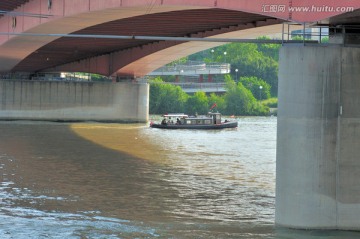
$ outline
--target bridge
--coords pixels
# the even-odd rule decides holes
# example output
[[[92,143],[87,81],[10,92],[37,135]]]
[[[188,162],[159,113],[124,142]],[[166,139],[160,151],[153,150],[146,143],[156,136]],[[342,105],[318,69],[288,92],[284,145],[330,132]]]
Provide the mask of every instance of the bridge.
[[[226,84],[224,83],[212,83],[204,82],[206,83],[192,82],[174,82],[168,83],[170,82],[165,82],[161,84],[169,84],[181,87],[183,91],[190,94],[200,91],[207,93],[225,93],[226,91]]]
[[[0,5],[0,72],[5,81],[0,81],[0,119],[70,119],[115,120],[145,122],[148,118],[148,85],[135,83],[131,80],[143,76],[181,57],[229,42],[255,42],[255,37],[285,32],[291,26],[299,29],[316,26],[329,27],[330,43],[321,45],[305,43],[292,45],[285,37],[276,43],[283,43],[280,53],[277,148],[276,225],[304,229],[327,229],[360,230],[360,188],[358,183],[360,176],[360,106],[360,85],[359,81],[360,69],[360,0],[337,1],[333,0],[275,0],[271,2],[266,0],[109,0],[105,3],[101,0],[1,0]],[[34,75],[44,72],[89,72],[111,77],[118,83],[106,84],[94,84],[79,82],[47,82],[14,80],[19,79],[31,79]]]
[[[171,84],[180,86],[186,93],[194,93],[201,90],[207,93],[222,93],[226,92],[224,83],[219,83],[213,82],[213,75],[230,74],[230,64],[226,63],[212,63],[196,62],[190,61],[185,64],[178,64],[171,66],[164,66],[146,75],[149,76],[164,76],[168,75],[176,77],[175,82]],[[204,83],[204,75],[207,75],[207,83]],[[179,77],[183,77],[182,81]]]
[[[310,23],[330,20],[337,23],[342,23],[341,17],[357,13],[346,13],[347,8],[354,10],[358,8],[358,4],[353,1],[338,2],[333,0],[325,5],[333,7],[333,11],[318,11],[317,6],[324,6],[323,2],[319,0],[305,6],[302,0],[278,0],[271,4],[266,0],[253,1],[249,0],[160,0],[144,1],[111,0],[104,4],[99,0],[81,0],[77,1],[59,0],[5,0],[0,3],[2,13],[0,24],[0,72],[11,72],[34,73],[44,71],[87,72],[116,77],[140,77],[174,60],[196,52],[220,45],[226,42],[213,42],[215,38],[221,38],[252,39],[265,34],[269,35],[281,32],[284,22]],[[202,38],[202,41],[195,41],[194,38]],[[207,37],[213,41],[203,41]],[[310,9],[301,9],[309,5]],[[347,19],[352,19],[350,15]]]
[[[149,76],[155,76],[170,75],[174,76],[181,75],[201,75],[206,74],[210,75],[217,74],[226,74],[230,73],[230,64],[226,63],[221,64],[219,63],[212,63],[208,64],[201,62],[194,63],[190,62],[190,63],[185,65],[183,64],[179,64],[172,66],[164,66],[157,69],[147,74]]]

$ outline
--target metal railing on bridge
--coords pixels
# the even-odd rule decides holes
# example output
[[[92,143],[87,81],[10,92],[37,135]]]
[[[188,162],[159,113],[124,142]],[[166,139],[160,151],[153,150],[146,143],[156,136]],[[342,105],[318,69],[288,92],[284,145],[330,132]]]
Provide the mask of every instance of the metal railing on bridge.
[[[180,65],[168,66],[164,66],[146,75],[152,76],[171,75],[190,75],[211,74],[226,74],[230,73],[230,64],[226,63],[208,63],[208,64],[201,62],[189,62],[191,63]]]
[[[208,93],[222,93],[226,92],[226,88],[225,87],[226,83],[211,83],[205,82],[207,83],[186,82],[162,82],[157,84],[169,84],[173,85],[180,86],[184,92],[189,93],[194,93],[198,91],[202,91]]]

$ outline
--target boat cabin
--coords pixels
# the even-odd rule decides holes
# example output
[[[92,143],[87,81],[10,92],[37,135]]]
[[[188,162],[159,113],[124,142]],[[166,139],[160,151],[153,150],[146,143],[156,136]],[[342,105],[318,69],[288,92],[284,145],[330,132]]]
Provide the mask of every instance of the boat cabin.
[[[215,113],[209,112],[208,115],[213,118],[214,125],[215,124],[221,124],[221,114],[219,113]]]
[[[157,123],[150,123],[150,127],[154,128],[171,129],[214,129],[235,128],[239,125],[237,121],[230,121],[226,120],[223,122],[221,122],[221,113],[214,113],[210,112],[206,115],[197,116],[190,116],[183,114],[165,114],[161,124]]]
[[[163,118],[162,124],[168,124],[189,125],[206,125],[221,124],[221,114],[219,113],[215,113],[209,112],[207,116],[190,116],[183,114],[169,114],[163,115],[164,119]]]

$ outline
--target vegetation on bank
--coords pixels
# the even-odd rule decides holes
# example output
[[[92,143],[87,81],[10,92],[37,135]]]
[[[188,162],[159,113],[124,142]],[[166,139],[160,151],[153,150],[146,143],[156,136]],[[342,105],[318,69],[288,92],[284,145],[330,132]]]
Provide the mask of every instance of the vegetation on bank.
[[[213,93],[208,96],[203,91],[196,92],[195,94],[191,95],[186,94],[179,86],[169,84],[165,84],[160,77],[153,80],[150,87],[150,114],[159,114],[181,112],[185,112],[189,114],[206,114],[210,108],[214,107],[214,109],[225,115],[269,115],[269,108],[258,101],[257,100],[249,89],[245,88],[242,82],[235,82],[229,74],[225,79],[227,92],[223,95],[217,95]]]
[[[266,44],[244,43],[230,43],[211,49],[194,54],[187,57],[187,60],[192,61],[203,61],[207,63],[229,63],[231,66],[231,70],[230,74],[235,82],[241,81],[241,79],[248,78],[256,79],[258,86],[262,85],[263,89],[269,87],[270,95],[261,99],[268,99],[270,96],[275,97],[277,96],[278,82],[278,74],[279,50],[281,46],[278,44]],[[243,81],[244,86],[252,91],[254,96],[257,98],[260,96],[255,85],[245,84]],[[218,74],[217,78],[221,81],[223,80],[223,76]],[[179,62],[184,62],[184,59],[180,59]],[[266,37],[262,37],[259,39],[267,39]]]
[[[191,95],[186,94],[180,87],[168,84],[163,83],[175,81],[175,76],[169,76],[157,77],[151,81],[150,92],[150,114],[159,114],[175,112],[185,112],[189,114],[206,114],[213,105],[216,104],[216,110],[226,115],[269,115],[269,108],[277,108],[277,96],[278,80],[277,76],[280,45],[275,44],[231,43],[185,57],[169,64],[171,65],[184,64],[189,61],[200,61],[208,63],[231,63],[231,71],[224,79],[224,75],[213,76],[213,81],[218,82],[226,81],[226,88],[227,92],[223,95],[212,94],[208,95],[201,91]]]
[[[270,108],[277,108],[278,106],[278,98],[271,98],[261,101],[262,104]]]

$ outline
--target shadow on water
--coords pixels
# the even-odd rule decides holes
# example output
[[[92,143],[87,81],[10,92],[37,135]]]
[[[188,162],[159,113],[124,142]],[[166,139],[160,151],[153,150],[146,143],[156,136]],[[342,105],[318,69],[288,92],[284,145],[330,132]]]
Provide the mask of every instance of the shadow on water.
[[[82,124],[23,122],[0,122],[0,170],[1,174],[0,197],[0,238],[324,238],[351,238],[358,233],[330,231],[304,231],[275,228],[274,223],[275,164],[276,118],[243,118],[239,129],[220,131],[186,131],[176,132],[150,129],[145,125],[94,124],[90,123]]]
[[[43,210],[70,211],[74,212],[85,211],[101,211],[107,216],[112,216],[130,219],[144,219],[149,218],[163,220],[162,216],[168,210],[167,205],[163,200],[172,196],[176,192],[166,185],[166,181],[161,179],[163,172],[160,165],[155,167],[149,162],[121,152],[105,148],[81,138],[71,130],[70,125],[58,124],[1,124],[0,149],[11,159],[5,162],[4,170],[10,170],[4,176],[3,180],[15,182],[17,188],[26,188],[35,196],[47,195],[38,203],[33,203],[33,199],[27,200],[25,198],[11,203]],[[47,198],[63,198],[63,200],[47,200]]]

